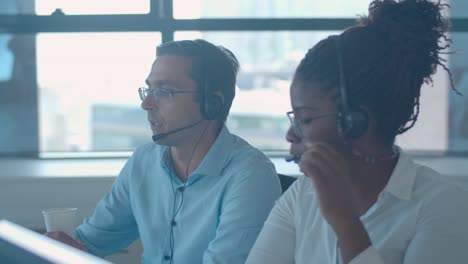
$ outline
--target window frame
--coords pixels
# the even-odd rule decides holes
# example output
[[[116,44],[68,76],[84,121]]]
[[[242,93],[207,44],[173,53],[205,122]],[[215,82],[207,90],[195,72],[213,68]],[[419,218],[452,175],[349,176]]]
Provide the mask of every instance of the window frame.
[[[175,31],[310,31],[329,31],[342,30],[354,24],[357,19],[351,18],[228,18],[174,19],[173,14],[173,0],[150,0],[150,12],[146,14],[79,15],[60,15],[54,14],[46,16],[40,15],[0,15],[0,32],[16,34],[35,33],[63,33],[92,32],[160,32],[162,43],[174,40]],[[84,153],[73,155],[69,153],[56,154],[50,153],[43,156],[39,151],[39,119],[36,115],[36,151],[30,152],[0,153],[0,157],[31,157],[35,158],[72,157],[92,158],[101,157],[112,157],[117,154],[110,152]],[[450,32],[468,32],[468,18],[453,18]],[[452,156],[467,156],[465,151],[424,152],[414,153],[418,155],[441,156],[454,155]],[[271,152],[272,156],[282,155],[281,153]],[[122,154],[116,156],[125,156],[129,153]],[[36,89],[36,85],[30,89]],[[35,93],[37,96],[37,91],[30,91]]]

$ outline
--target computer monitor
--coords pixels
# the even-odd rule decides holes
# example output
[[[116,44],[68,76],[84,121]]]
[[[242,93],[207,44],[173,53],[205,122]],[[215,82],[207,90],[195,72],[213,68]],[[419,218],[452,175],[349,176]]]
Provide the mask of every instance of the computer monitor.
[[[32,263],[37,264],[52,264],[50,263],[73,264],[77,263],[84,264],[109,264],[110,262],[87,253],[30,230],[6,220],[0,220],[0,263],[5,264],[28,264]]]

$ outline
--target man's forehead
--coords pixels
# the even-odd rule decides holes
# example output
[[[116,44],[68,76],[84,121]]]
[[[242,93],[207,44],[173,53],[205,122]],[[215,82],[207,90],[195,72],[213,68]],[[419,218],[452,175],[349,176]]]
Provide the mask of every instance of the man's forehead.
[[[158,57],[157,57],[153,64],[150,72],[145,82],[150,87],[154,87],[166,84],[172,85],[176,89],[193,89],[189,87],[196,87],[195,81],[192,77],[191,70],[191,59],[187,57],[174,55],[163,55]]]
[[[157,57],[155,61],[153,62],[152,69],[153,70],[159,71],[169,69],[175,70],[184,71],[186,72],[190,70],[192,66],[192,59],[189,57],[178,55],[162,55]]]
[[[152,66],[151,71],[148,78],[151,82],[154,79],[169,79],[185,77],[190,78],[191,68],[191,60],[187,57],[168,55],[164,55],[157,58],[154,62]]]

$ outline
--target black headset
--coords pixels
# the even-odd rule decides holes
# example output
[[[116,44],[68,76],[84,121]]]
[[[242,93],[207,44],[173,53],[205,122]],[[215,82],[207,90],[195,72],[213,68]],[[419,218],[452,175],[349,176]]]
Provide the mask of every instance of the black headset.
[[[354,109],[350,107],[348,100],[347,94],[346,81],[344,71],[340,37],[339,35],[335,35],[330,37],[335,42],[337,60],[339,76],[338,85],[342,103],[342,110],[339,116],[339,124],[342,132],[345,137],[351,139],[360,137],[368,128],[369,118],[367,113],[361,109]]]
[[[206,54],[204,46],[205,44],[196,40],[192,41],[197,45],[201,55],[201,73],[200,110],[201,113],[206,120],[214,120],[218,118],[222,111],[223,107],[223,101],[221,97],[215,94],[211,90],[211,85],[210,80],[208,74],[208,69],[214,66],[209,64],[206,58]]]
[[[203,116],[206,120],[215,120],[219,116],[221,112],[223,107],[223,103],[221,97],[211,92],[210,91],[208,83],[206,79],[203,80],[202,90],[203,96],[201,96],[200,109],[201,112]]]

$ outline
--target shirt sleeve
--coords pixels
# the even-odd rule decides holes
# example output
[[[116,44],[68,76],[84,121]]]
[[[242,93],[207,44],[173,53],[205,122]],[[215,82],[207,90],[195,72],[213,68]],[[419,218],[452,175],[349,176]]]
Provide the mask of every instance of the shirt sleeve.
[[[350,264],[384,264],[384,262],[380,255],[377,252],[375,248],[371,246],[366,249],[362,252],[353,258],[349,263]]]
[[[427,201],[421,209],[416,226],[416,232],[409,244],[404,260],[404,264],[426,264],[449,263],[465,263],[468,259],[468,225],[468,193],[460,188],[450,187],[442,191],[432,199]]]
[[[138,237],[138,229],[132,211],[130,200],[129,185],[129,180],[132,172],[133,156],[127,162],[114,182],[111,190],[98,204],[91,218],[85,220],[76,230],[75,234],[78,240],[85,243],[90,253],[100,256],[104,256],[109,255],[127,246]]]
[[[264,226],[257,239],[247,259],[246,264],[275,264],[294,263],[295,242],[296,236],[295,232],[294,210],[295,198],[298,192],[298,188],[300,180],[296,180],[292,185],[276,203],[266,221]]]
[[[455,187],[445,188],[445,189],[424,203],[419,212],[415,233],[410,242],[404,255],[403,264],[429,264],[452,263],[465,263],[468,259],[468,230],[467,226],[468,220],[468,192]],[[369,247],[354,258],[349,264],[384,264],[384,260],[381,258],[374,247]]]
[[[220,209],[219,224],[217,228],[215,237],[209,244],[207,249],[204,253],[203,260],[203,264],[232,264],[245,263],[246,258],[260,231],[264,222],[275,202],[281,194],[281,189],[277,174],[272,164],[266,162],[263,165],[259,164],[251,165],[247,173],[246,170],[238,170],[242,172],[232,177],[226,187],[222,204]],[[251,170],[252,167],[259,169]]]

